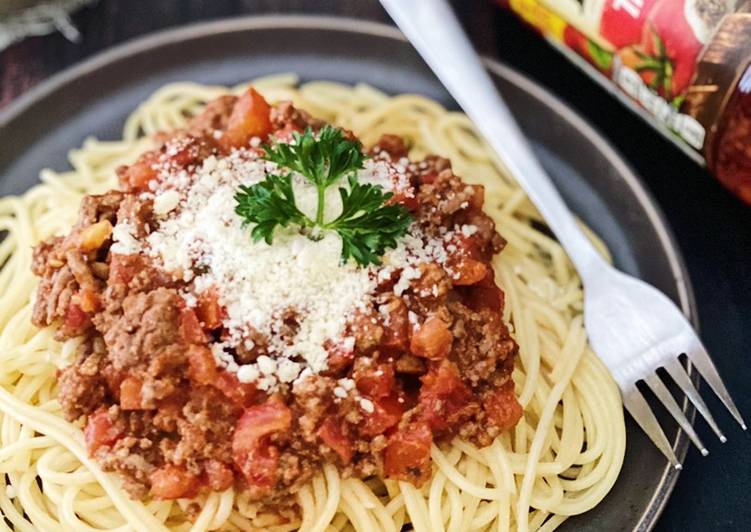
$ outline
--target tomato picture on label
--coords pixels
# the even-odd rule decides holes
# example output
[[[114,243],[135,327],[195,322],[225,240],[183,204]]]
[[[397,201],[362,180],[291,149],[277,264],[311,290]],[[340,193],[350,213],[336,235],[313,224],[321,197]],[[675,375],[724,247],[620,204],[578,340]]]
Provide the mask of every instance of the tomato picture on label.
[[[603,48],[572,26],[569,25],[564,28],[563,36],[564,44],[568,47],[576,52],[596,68],[604,72],[608,73],[612,67],[613,53]]]
[[[675,17],[676,9],[683,7],[684,2],[690,2],[694,0],[660,0],[651,12],[647,18],[641,43],[645,52],[650,56],[655,58],[663,65],[660,92],[666,99],[670,99],[683,93],[688,88],[694,75],[697,57],[703,46],[684,17]]]

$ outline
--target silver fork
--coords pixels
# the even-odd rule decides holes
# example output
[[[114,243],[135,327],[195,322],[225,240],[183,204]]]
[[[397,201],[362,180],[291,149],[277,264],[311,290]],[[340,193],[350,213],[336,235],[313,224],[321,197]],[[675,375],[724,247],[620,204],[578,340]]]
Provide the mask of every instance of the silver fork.
[[[662,293],[648,284],[613,268],[603,260],[582,231],[532,151],[445,0],[380,0],[397,24],[500,157],[539,210],[573,262],[583,282],[585,297],[584,318],[591,347],[607,366],[621,390],[625,407],[650,438],[677,469],[681,467],[653,412],[636,385],[642,379],[705,456],[708,452],[674,398],[655,371],[663,367],[695,406],[723,442],[725,437],[677,357],[684,353],[745,431],[746,426],[701,341],[678,307]]]

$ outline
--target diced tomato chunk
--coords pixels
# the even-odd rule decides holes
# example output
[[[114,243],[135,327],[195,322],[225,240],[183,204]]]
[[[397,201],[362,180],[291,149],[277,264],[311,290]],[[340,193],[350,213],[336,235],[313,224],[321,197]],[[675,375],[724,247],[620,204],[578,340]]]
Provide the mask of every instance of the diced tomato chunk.
[[[431,478],[431,445],[433,440],[431,431],[426,422],[414,422],[404,429],[397,432],[390,436],[384,454],[384,472],[386,477],[395,480],[402,480],[410,482],[419,487]]]
[[[449,354],[453,340],[453,336],[449,328],[448,324],[436,316],[431,316],[425,320],[425,322],[414,331],[411,339],[410,348],[411,353],[415,355],[433,360],[440,360],[444,358]]]
[[[476,235],[465,236],[463,233],[456,232],[450,242],[457,248],[456,256],[474,259],[480,259],[482,256],[478,240]]]
[[[354,452],[351,440],[343,433],[341,422],[332,417],[325,419],[317,432],[319,438],[334,451],[338,454],[344,464],[348,464],[351,460]]]
[[[270,106],[263,97],[252,87],[236,101],[225,130],[219,142],[224,150],[228,151],[232,148],[246,146],[252,137],[264,138],[271,132],[272,128],[270,117]]]
[[[180,329],[181,335],[184,341],[189,344],[206,345],[208,338],[203,330],[196,314],[191,308],[185,308],[180,315]]]
[[[278,477],[279,449],[275,446],[268,443],[268,438],[264,438],[256,444],[254,448],[240,458],[236,454],[235,461],[238,467],[245,477],[249,485],[258,489],[267,490],[274,486]]]
[[[419,180],[420,184],[430,184],[434,183],[437,178],[438,174],[435,170],[431,170],[419,175]]]
[[[119,429],[112,423],[106,408],[102,407],[91,415],[88,418],[86,426],[84,430],[84,436],[88,451],[91,455],[101,446],[114,444],[122,435]]]
[[[483,399],[483,407],[490,421],[504,431],[509,429],[515,426],[523,414],[523,410],[517,399],[515,394],[513,381],[509,380],[504,386],[486,395]]]
[[[149,478],[151,483],[151,493],[158,499],[166,499],[189,498],[194,497],[197,493],[200,485],[199,478],[186,470],[185,468],[170,464],[161,467],[152,473]]]
[[[419,200],[412,187],[407,190],[398,190],[394,192],[392,197],[388,200],[387,204],[394,204],[401,205],[411,212],[415,212],[419,206]]]
[[[354,360],[354,350],[346,346],[341,342],[331,347],[328,347],[328,366],[327,373],[331,374],[335,374],[343,370],[352,364]]]
[[[65,314],[63,326],[65,330],[71,333],[85,329],[90,323],[89,315],[85,312],[82,309],[78,304],[71,302],[68,306],[67,310]]]
[[[481,210],[484,204],[484,186],[476,184],[470,186],[474,191],[473,195],[470,199],[470,208],[476,210]]]
[[[142,409],[142,397],[141,392],[143,384],[143,380],[135,376],[128,376],[120,383],[120,405],[123,410],[138,410]]]
[[[258,393],[257,389],[253,383],[241,383],[237,378],[235,373],[231,373],[224,370],[218,370],[214,386],[224,394],[229,399],[238,406],[244,408],[250,406],[255,400]]]
[[[453,285],[460,286],[467,286],[476,284],[483,280],[486,276],[488,272],[488,268],[485,263],[474,259],[464,257],[451,266],[452,274],[451,280]]]
[[[391,395],[395,385],[395,372],[393,363],[381,363],[360,369],[358,368],[353,374],[356,385],[360,393],[370,398],[380,399]]]
[[[401,298],[397,298],[387,304],[386,315],[383,325],[384,333],[380,345],[380,349],[391,351],[404,351],[408,349],[409,341],[409,327],[408,310]]]
[[[237,422],[233,439],[233,450],[237,452],[246,451],[253,447],[257,441],[263,437],[274,433],[286,431],[290,428],[292,420],[292,414],[289,408],[284,404],[273,401],[269,401],[263,404],[252,406],[246,409]]]
[[[217,379],[217,368],[215,359],[211,350],[204,346],[190,345],[187,352],[189,367],[188,375],[191,380],[199,384],[207,385],[211,385],[215,383]]]
[[[109,280],[126,284],[130,282],[138,273],[145,269],[145,263],[143,259],[140,255],[125,255],[112,253],[110,261]]]
[[[127,187],[133,190],[144,191],[148,189],[149,182],[158,178],[158,172],[155,170],[154,165],[158,156],[157,152],[148,152],[143,155],[134,163],[127,167],[122,171],[118,170],[120,177],[120,181]]]
[[[445,359],[438,368],[432,368],[422,379],[422,385],[419,395],[419,404],[421,408],[421,418],[427,422],[433,431],[442,434],[451,433],[463,421],[477,409],[474,395],[462,380],[454,364]]]
[[[205,329],[210,330],[216,329],[222,325],[223,310],[220,304],[217,292],[213,289],[204,293],[199,297],[197,306],[195,311],[198,318],[203,325]]]
[[[467,305],[474,310],[489,309],[500,313],[503,309],[505,301],[504,294],[496,284],[494,278],[494,274],[492,268],[488,268],[486,276],[480,281],[474,285],[463,288],[464,300]]]
[[[289,430],[292,420],[292,414],[288,407],[281,403],[270,401],[264,404],[247,408],[236,424],[232,444],[233,456],[236,465],[245,476],[250,485],[260,488],[271,488],[276,481],[279,452],[275,446],[269,444],[268,437],[273,434]]]
[[[380,399],[374,399],[370,400],[373,404],[373,411],[370,412],[361,407],[363,411],[363,420],[359,429],[362,436],[370,437],[382,434],[399,423],[404,412],[404,404],[399,402],[398,397],[394,395]]]
[[[234,475],[231,467],[217,460],[212,459],[205,462],[204,466],[207,482],[210,488],[215,491],[223,491],[231,487],[234,481]]]

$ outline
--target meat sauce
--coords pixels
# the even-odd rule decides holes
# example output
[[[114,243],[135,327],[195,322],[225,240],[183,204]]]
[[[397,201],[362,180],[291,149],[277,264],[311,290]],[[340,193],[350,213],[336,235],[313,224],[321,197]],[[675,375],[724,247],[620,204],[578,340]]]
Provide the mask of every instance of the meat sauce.
[[[472,223],[475,233],[456,237],[447,265],[421,264],[419,277],[402,295],[395,295],[393,279],[380,284],[368,311],[357,314],[347,326],[355,345],[330,344],[327,371],[266,393],[218,365],[209,344],[222,335],[225,310],[210,290],[192,307],[179,295],[184,282],[163,271],[144,255],[113,252],[113,227],[123,218],[143,227],[154,223],[153,204],[141,195],[159,176],[156,167],[166,164],[189,170],[209,156],[248,146],[251,138],[289,138],[291,132],[323,125],[285,102],[272,107],[252,88],[241,97],[224,96],[210,103],[185,129],[160,136],[161,146],[117,171],[122,189],[84,198],[76,225],[68,235],[43,242],[34,251],[33,271],[41,278],[32,320],[38,326],[56,325],[58,339],[84,338],[77,362],[59,372],[59,398],[69,421],[85,419],[84,434],[88,450],[104,469],[120,473],[131,496],[167,499],[193,497],[202,489],[223,490],[232,486],[249,491],[251,498],[283,508],[290,494],[328,462],[337,465],[342,474],[364,478],[377,475],[421,485],[431,477],[430,446],[459,436],[483,447],[516,423],[523,412],[514,395],[511,373],[517,348],[502,319],[504,294],[496,284],[490,258],[505,246],[491,219],[483,213],[483,188],[464,184],[453,172],[447,160],[433,156],[409,166],[409,183],[415,193],[393,197],[412,211],[425,234],[440,234],[448,227]],[[402,139],[386,135],[372,150],[372,156],[399,161],[408,153]],[[356,393],[339,398],[335,391],[342,378],[353,383]]]

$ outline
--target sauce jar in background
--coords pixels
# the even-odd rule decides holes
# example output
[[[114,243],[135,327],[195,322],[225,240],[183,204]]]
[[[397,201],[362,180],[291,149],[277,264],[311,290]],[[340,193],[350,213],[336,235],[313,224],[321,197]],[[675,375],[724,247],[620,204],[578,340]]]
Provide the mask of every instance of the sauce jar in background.
[[[513,11],[542,34],[553,45],[673,141],[695,160],[706,163],[711,172],[728,188],[751,206],[751,0],[496,0],[503,6]]]

